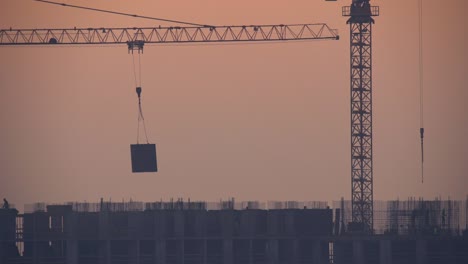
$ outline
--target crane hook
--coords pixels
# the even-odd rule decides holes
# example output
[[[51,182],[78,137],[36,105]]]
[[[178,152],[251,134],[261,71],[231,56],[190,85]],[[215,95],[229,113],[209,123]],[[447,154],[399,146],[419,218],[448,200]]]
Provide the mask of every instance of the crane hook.
[[[422,178],[422,182],[424,182],[424,166],[423,168],[424,160],[424,146],[423,148],[424,140],[424,128],[420,128],[420,132],[421,146],[421,166],[422,176],[421,174]]]
[[[139,100],[141,97],[142,88],[140,87],[136,87],[136,92],[138,96]]]

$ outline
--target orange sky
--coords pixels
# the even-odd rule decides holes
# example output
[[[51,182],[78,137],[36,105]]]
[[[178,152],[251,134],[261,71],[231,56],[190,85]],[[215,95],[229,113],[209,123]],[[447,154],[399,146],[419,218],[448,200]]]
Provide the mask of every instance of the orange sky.
[[[149,201],[177,197],[207,200],[235,197],[239,200],[337,200],[341,197],[350,198],[349,31],[340,9],[351,1],[326,2],[321,0],[265,1],[213,1],[98,0],[92,1],[75,0],[68,3],[152,16],[216,25],[276,24],[324,22],[340,30],[340,41],[325,41],[252,45],[148,45],[142,57],[143,104],[150,140],[157,144],[159,172],[155,174],[131,174],[129,145],[136,142],[137,102],[134,87],[132,60],[125,46],[99,47],[0,47],[0,194],[22,209],[22,204],[35,202],[96,201],[101,197],[117,200],[128,199]],[[374,28],[374,199],[404,199],[409,196],[465,198],[468,180],[468,88],[467,16],[468,0],[425,0],[424,23],[426,165],[425,184],[420,182],[417,0],[371,1],[382,8]],[[29,1],[0,1],[0,28],[39,28],[152,26],[154,22],[55,6]]]

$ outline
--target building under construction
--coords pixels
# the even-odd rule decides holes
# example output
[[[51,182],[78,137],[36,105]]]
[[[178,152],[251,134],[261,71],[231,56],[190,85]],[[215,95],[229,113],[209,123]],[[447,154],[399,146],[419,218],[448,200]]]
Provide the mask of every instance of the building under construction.
[[[468,263],[468,245],[466,201],[428,201],[418,200],[375,202],[375,234],[355,234],[348,224],[350,217],[350,201],[333,202],[334,209],[328,207],[326,202],[271,202],[264,204],[256,202],[237,203],[232,200],[215,203],[178,201],[148,203],[132,202],[71,203],[60,205],[35,204],[27,207],[22,215],[12,208],[0,209],[0,263],[58,264],[62,263],[75,264],[79,263],[114,264],[118,263],[147,264],[167,264],[224,263],[228,264],[247,263],[338,263],[351,264],[378,263],[382,264],[401,263]]]
[[[371,5],[371,0],[348,0],[340,14],[348,18],[349,36],[351,167],[351,201],[337,201],[330,207],[325,203],[276,202],[264,204],[253,202],[236,204],[232,200],[214,204],[178,201],[149,203],[127,202],[74,203],[59,205],[36,204],[20,213],[6,205],[0,212],[0,263],[60,264],[95,263],[103,264],[126,263],[156,263],[160,264],[221,263],[232,264],[243,263],[336,263],[341,264],[390,263],[468,263],[467,201],[416,200],[381,202],[374,200],[373,179],[373,34],[374,19],[381,15],[379,6]],[[126,46],[128,54],[138,53],[138,60],[146,44],[167,44],[260,43],[313,40],[340,40],[338,32],[324,23],[304,24],[240,25],[219,26],[171,20],[42,0],[38,2],[118,15],[175,23],[156,27],[102,27],[72,28],[0,29],[0,46],[82,46],[116,44]],[[135,60],[133,66],[139,111],[136,144],[131,144],[132,172],[157,172],[156,144],[149,144],[141,106],[141,64],[139,59],[139,83],[137,79]],[[419,61],[421,169],[424,161],[423,76],[423,33],[422,0],[419,0]],[[147,144],[139,144],[139,127],[142,120]],[[400,38],[406,43],[412,40]]]

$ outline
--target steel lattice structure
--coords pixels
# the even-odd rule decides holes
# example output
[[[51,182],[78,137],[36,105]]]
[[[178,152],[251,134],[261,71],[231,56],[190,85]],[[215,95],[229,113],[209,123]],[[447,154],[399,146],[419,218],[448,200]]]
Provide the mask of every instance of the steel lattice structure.
[[[372,25],[374,21],[371,16],[379,16],[379,7],[370,7],[369,0],[354,0],[351,6],[343,7],[343,16],[351,16],[347,22],[350,26],[350,67],[351,81],[350,79],[351,93],[351,187],[352,215],[353,229],[367,233],[372,233],[373,229],[373,150],[372,143],[373,139],[372,122]]]
[[[144,44],[161,44],[225,42],[253,42],[302,40],[339,39],[337,32],[324,23],[315,24],[218,26],[161,27],[131,28],[81,28],[59,29],[0,29],[0,46],[17,45],[64,45],[127,44],[130,51],[136,50],[141,51]],[[369,0],[352,0],[352,5],[343,7],[343,16],[350,17],[347,22],[350,26],[351,108],[351,161],[352,223],[360,230],[369,233],[373,231],[373,183],[372,132],[372,25],[374,21],[372,17],[379,15],[379,8],[370,5]]]
[[[270,41],[336,39],[340,39],[336,30],[332,29],[325,23],[315,23],[317,24],[265,25],[233,26],[198,26],[181,27],[177,26],[171,27],[121,28],[82,28],[60,29],[0,29],[0,45],[40,45],[59,44],[63,45],[84,44],[118,44],[141,43],[155,44],[162,43],[195,43],[218,42],[237,42]]]

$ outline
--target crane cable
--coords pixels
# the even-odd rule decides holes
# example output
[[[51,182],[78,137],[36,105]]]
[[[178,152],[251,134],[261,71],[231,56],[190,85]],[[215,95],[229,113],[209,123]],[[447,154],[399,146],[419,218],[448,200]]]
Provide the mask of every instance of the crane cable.
[[[99,12],[114,14],[119,15],[145,19],[155,20],[174,23],[189,25],[195,26],[208,27],[213,27],[209,25],[204,25],[196,23],[187,22],[175,20],[145,16],[114,11],[110,10],[100,9],[82,6],[73,5],[51,1],[43,0],[32,0],[35,1],[50,4],[57,5],[74,8],[82,9]]]
[[[139,78],[137,78],[137,71],[135,61],[135,55],[132,53],[133,70],[137,96],[138,96],[138,109],[137,130],[137,144],[139,144],[140,128],[140,123],[142,123],[146,140],[146,141],[149,145],[149,141],[148,139],[146,126],[143,114],[141,102],[141,94],[142,90],[141,85],[142,81],[141,74],[142,70],[141,69],[141,56],[139,51],[138,54],[138,66]]]
[[[423,96],[424,89],[423,66],[423,11],[422,0],[419,0],[419,4],[418,8],[419,14],[419,75],[420,109],[420,129],[421,151],[421,182],[424,183],[424,127],[424,115],[423,110],[424,112],[423,103],[424,103]]]

